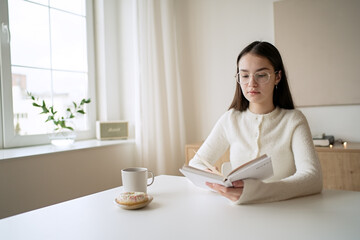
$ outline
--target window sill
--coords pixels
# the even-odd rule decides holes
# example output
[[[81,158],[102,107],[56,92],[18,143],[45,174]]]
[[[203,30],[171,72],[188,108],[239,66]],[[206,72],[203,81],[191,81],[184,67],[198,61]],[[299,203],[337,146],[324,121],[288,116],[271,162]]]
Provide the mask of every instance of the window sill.
[[[135,143],[135,139],[121,140],[102,140],[90,139],[92,140],[77,141],[73,144],[69,146],[63,147],[58,147],[50,144],[48,145],[35,146],[19,148],[3,149],[0,150],[0,160],[4,160],[9,159],[23,157],[34,156],[44,154],[55,153],[83,149],[100,147],[113,145],[126,144],[131,144]]]

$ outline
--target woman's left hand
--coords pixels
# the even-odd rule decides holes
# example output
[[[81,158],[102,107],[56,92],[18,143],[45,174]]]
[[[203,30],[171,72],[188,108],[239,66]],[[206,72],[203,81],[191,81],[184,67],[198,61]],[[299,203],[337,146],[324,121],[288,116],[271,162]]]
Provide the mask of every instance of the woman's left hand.
[[[233,182],[233,187],[226,187],[219,184],[206,182],[208,183],[206,183],[207,186],[221,194],[223,196],[231,200],[232,201],[236,201],[241,197],[243,190],[244,186],[244,182],[242,180],[238,180],[238,181]]]

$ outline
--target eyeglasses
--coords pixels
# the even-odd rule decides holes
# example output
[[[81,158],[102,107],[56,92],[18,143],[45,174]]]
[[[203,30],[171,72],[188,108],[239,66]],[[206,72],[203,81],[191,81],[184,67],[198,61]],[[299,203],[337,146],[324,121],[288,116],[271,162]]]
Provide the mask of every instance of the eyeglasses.
[[[263,84],[267,83],[270,79],[271,75],[271,73],[265,72],[257,72],[253,74],[249,73],[238,73],[235,75],[236,81],[240,84],[247,84],[250,82],[250,78],[252,74],[254,80],[259,84]],[[277,71],[273,73],[276,74],[279,72]]]

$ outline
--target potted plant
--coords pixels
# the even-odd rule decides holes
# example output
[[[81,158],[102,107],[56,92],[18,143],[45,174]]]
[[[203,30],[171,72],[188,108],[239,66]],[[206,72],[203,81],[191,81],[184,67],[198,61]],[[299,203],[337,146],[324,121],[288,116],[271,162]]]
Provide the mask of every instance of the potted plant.
[[[32,106],[42,109],[41,110],[40,114],[43,114],[47,116],[46,122],[52,122],[54,126],[54,131],[50,138],[52,144],[59,146],[68,145],[73,143],[76,137],[76,135],[74,131],[74,127],[70,125],[70,120],[75,118],[78,115],[84,115],[85,113],[84,109],[85,105],[90,103],[92,99],[82,99],[79,103],[73,102],[71,106],[67,107],[66,111],[65,111],[64,115],[60,115],[60,113],[56,110],[55,110],[54,106],[48,106],[44,100],[40,100],[37,96],[36,98],[32,93],[28,92],[28,94],[32,100]]]

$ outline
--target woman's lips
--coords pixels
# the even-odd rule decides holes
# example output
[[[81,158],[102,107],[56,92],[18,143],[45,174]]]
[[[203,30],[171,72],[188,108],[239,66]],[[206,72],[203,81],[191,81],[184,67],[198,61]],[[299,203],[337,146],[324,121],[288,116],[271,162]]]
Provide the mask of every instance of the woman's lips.
[[[260,93],[260,92],[252,90],[252,91],[247,92],[252,95],[255,95]]]

